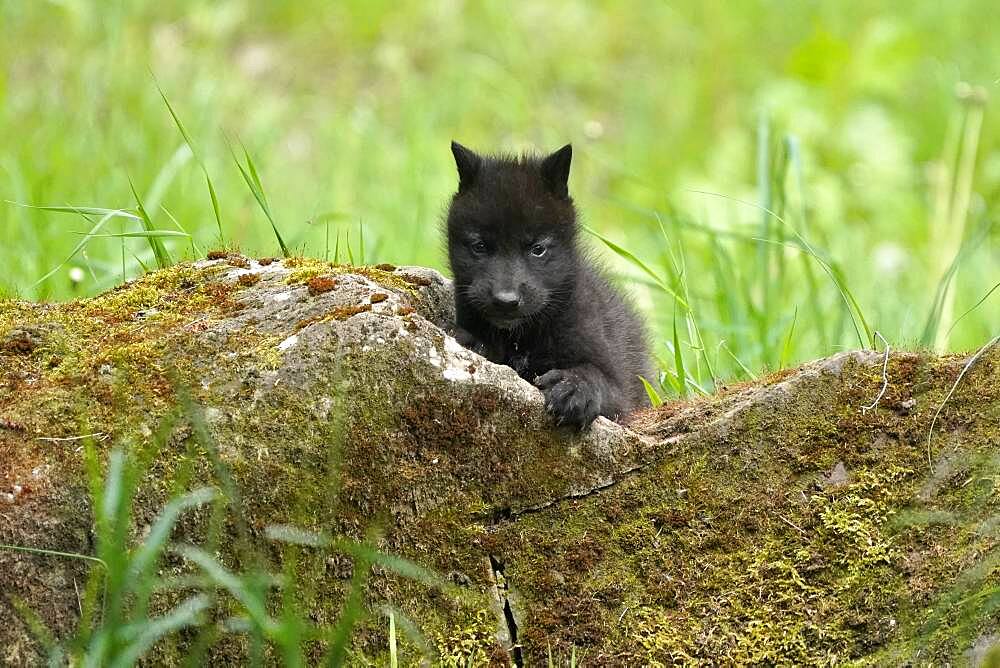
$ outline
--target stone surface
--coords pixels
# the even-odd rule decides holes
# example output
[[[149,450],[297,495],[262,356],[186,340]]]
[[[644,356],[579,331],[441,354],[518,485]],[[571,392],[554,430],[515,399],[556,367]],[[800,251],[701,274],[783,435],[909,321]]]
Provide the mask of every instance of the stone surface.
[[[268,527],[285,526],[358,540],[374,540],[377,549],[411,559],[453,584],[446,589],[377,569],[367,585],[366,604],[373,614],[355,633],[356,658],[383,661],[387,645],[382,607],[388,603],[411,618],[424,640],[402,642],[406,660],[545,663],[549,649],[564,659],[574,650],[594,665],[711,660],[744,663],[938,660],[984,654],[983,640],[996,630],[991,613],[939,605],[959,587],[987,594],[992,570],[971,579],[960,574],[994,555],[997,537],[981,529],[996,513],[995,458],[1000,420],[997,352],[985,352],[948,395],[968,359],[899,352],[890,356],[884,394],[881,352],[848,352],[690,402],[676,402],[631,417],[628,428],[601,419],[583,434],[553,427],[537,390],[514,373],[461,348],[447,332],[453,315],[449,283],[433,270],[416,267],[343,267],[312,260],[262,261],[224,253],[220,258],[157,272],[92,300],[56,305],[0,301],[0,543],[90,555],[95,548],[85,455],[90,448],[102,461],[115,443],[139,454],[157,448],[136,491],[132,539],[139,541],[171,494],[202,484],[221,485],[209,455],[215,449],[240,490],[230,533],[244,520],[259,556],[280,573],[285,552],[267,537]],[[75,628],[89,562],[0,548],[0,661],[15,665],[37,661],[39,648],[16,609],[23,603],[61,637]],[[336,620],[351,576],[350,557],[333,554],[298,568],[314,589],[309,618]],[[203,543],[208,512],[187,514],[174,533],[176,542]],[[218,645],[214,661],[240,663],[245,647],[239,640]],[[186,647],[177,639],[156,646],[157,661],[175,663]],[[162,575],[189,573],[190,565],[173,553],[162,563]],[[229,540],[219,554],[234,569],[245,559]],[[203,416],[212,440],[198,439],[198,416]]]

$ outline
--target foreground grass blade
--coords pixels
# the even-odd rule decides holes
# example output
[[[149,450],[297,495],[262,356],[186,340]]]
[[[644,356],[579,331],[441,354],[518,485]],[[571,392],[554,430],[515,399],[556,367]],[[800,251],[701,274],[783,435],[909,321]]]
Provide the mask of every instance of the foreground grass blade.
[[[114,661],[110,664],[111,668],[128,668],[136,664],[151,647],[162,638],[183,628],[198,625],[203,622],[203,613],[211,606],[211,598],[204,594],[198,594],[182,602],[165,615],[157,618],[143,620],[134,627],[124,627],[122,631],[135,631],[136,636],[118,655]]]
[[[342,609],[339,620],[329,636],[330,648],[322,664],[331,668],[337,668],[344,665],[353,629],[365,615],[364,604],[364,592],[371,570],[371,563],[362,558],[358,558],[355,562],[349,593]]]
[[[30,605],[18,596],[9,594],[6,598],[22,622],[27,628],[38,644],[51,656],[56,655],[59,649],[58,641],[52,631]]]
[[[246,610],[255,624],[266,633],[274,632],[275,624],[268,614],[264,604],[241,578],[227,570],[212,556],[200,548],[188,545],[178,547],[176,551],[182,556],[196,565],[210,578],[218,585],[225,589],[239,601]]]
[[[304,530],[293,526],[276,524],[265,526],[265,536],[270,539],[290,544],[311,547],[329,547],[359,559],[362,559],[392,571],[402,576],[428,585],[445,588],[453,588],[448,581],[431,571],[403,558],[383,553],[362,543],[345,539],[331,537],[322,533]]]
[[[389,615],[389,644],[390,664],[390,668],[398,668],[398,654],[395,621],[395,615],[391,613]]]
[[[216,488],[202,487],[182,496],[173,499],[162,509],[144,541],[134,554],[130,564],[130,574],[132,582],[140,582],[148,580],[151,572],[164,549],[175,524],[178,519],[183,512],[203,505],[215,499],[218,495]]]

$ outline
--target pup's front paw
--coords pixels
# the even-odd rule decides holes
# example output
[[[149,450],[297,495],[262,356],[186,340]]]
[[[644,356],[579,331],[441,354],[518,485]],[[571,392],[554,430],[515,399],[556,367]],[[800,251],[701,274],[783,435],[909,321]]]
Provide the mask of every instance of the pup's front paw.
[[[554,369],[535,379],[534,384],[541,389],[545,398],[546,409],[555,419],[557,424],[573,426],[582,429],[590,425],[599,415],[601,400],[600,389],[573,371],[566,369]]]
[[[454,332],[454,337],[459,344],[477,354],[487,358],[487,353],[486,346],[467,331],[457,326]]]

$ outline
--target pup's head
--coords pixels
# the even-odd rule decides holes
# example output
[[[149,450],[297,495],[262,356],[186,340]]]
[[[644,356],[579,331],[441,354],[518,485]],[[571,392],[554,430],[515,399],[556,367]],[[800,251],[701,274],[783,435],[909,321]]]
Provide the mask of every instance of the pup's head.
[[[495,327],[512,329],[539,319],[566,301],[576,272],[577,258],[574,242],[577,230],[575,210],[567,190],[572,151],[570,144],[545,157],[527,156],[481,156],[453,141],[451,146],[458,170],[459,185],[447,215],[448,252],[458,297]]]

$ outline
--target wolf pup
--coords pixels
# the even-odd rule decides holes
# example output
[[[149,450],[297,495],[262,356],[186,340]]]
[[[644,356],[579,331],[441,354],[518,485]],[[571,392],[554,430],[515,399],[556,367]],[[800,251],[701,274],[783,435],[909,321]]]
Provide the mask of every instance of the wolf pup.
[[[458,190],[451,202],[446,221],[449,259],[454,278],[458,342],[494,362],[507,365],[543,391],[547,409],[559,423],[585,428],[600,414],[616,420],[648,402],[640,377],[653,378],[641,321],[578,245],[578,221],[568,185],[572,150],[569,144],[548,156],[482,156],[457,143],[451,143],[459,177]]]

